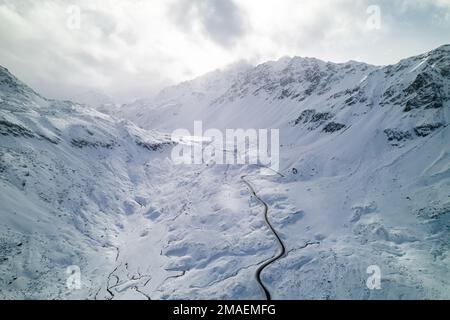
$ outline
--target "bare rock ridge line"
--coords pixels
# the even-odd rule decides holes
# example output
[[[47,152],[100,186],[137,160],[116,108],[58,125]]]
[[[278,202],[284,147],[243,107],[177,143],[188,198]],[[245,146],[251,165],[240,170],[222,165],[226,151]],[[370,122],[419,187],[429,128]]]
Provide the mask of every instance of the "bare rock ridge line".
[[[256,274],[256,279],[259,285],[264,293],[267,300],[271,300],[271,295],[269,291],[261,279],[261,275],[265,268],[272,264],[283,257],[286,253],[286,249],[284,244],[277,232],[270,222],[268,215],[269,208],[266,202],[259,197],[251,183],[247,179],[247,174],[241,177],[243,182],[247,185],[251,192],[255,197],[264,207],[264,217],[266,224],[274,235],[277,241],[278,245],[280,249],[279,253],[270,259],[265,262],[257,269]]]

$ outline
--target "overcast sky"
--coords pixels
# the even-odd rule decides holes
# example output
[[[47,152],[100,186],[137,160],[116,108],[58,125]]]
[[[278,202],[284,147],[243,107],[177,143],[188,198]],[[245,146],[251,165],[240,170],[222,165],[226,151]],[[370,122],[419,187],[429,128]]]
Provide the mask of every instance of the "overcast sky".
[[[20,78],[45,95],[60,98],[69,97],[88,89],[100,90],[122,101],[147,96],[167,85],[189,79],[239,60],[246,60],[254,64],[287,56],[309,56],[337,62],[357,60],[375,64],[393,64],[401,58],[421,53],[450,42],[450,0],[214,0],[0,0],[0,64],[8,68]]]

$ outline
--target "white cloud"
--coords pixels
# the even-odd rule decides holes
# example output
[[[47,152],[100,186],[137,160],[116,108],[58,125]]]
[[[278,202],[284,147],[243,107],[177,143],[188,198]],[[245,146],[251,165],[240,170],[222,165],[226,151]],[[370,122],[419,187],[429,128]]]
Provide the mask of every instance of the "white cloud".
[[[449,28],[450,0],[421,1],[417,0],[320,0],[247,0],[243,1],[229,0],[68,0],[64,1],[50,0],[0,0],[0,62],[44,94],[61,97],[90,88],[96,88],[120,98],[129,98],[148,95],[167,84],[182,81],[241,59],[260,62],[286,55],[312,56],[333,61],[357,59],[376,64],[392,63],[404,56],[416,54],[450,41]],[[366,25],[368,16],[366,10],[369,5],[381,6],[381,30],[369,30]],[[79,31],[67,27],[68,16],[67,9],[71,4],[81,7],[81,22]]]

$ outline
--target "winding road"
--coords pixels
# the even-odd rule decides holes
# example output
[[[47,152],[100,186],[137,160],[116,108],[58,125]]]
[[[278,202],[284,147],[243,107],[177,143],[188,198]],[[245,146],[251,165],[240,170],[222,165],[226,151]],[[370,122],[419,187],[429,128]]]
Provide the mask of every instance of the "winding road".
[[[277,240],[278,245],[281,251],[276,255],[262,264],[256,271],[256,279],[258,283],[263,291],[265,295],[267,300],[271,300],[271,295],[267,288],[264,284],[261,279],[261,275],[265,268],[272,264],[284,256],[286,252],[286,249],[284,244],[277,232],[270,222],[268,215],[269,208],[266,202],[259,197],[256,192],[253,186],[247,179],[247,174],[241,177],[243,182],[247,185],[251,192],[255,197],[264,207],[264,218],[267,225],[274,235]]]

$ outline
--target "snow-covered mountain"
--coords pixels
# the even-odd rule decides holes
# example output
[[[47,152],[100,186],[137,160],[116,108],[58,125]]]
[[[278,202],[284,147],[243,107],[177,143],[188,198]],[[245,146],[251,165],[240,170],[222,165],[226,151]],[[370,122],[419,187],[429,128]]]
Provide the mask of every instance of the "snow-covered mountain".
[[[96,280],[92,273],[104,272],[116,255],[115,236],[123,228],[124,220],[148,201],[147,189],[152,182],[146,179],[146,163],[161,156],[172,142],[165,135],[140,129],[128,121],[115,119],[92,109],[67,101],[56,101],[43,98],[13,76],[6,69],[0,68],[0,204],[0,297],[5,298],[67,298],[65,281],[67,266],[78,265],[84,273],[90,289],[83,292],[82,297],[94,298],[92,290]]]
[[[395,65],[379,67],[352,61],[345,63],[331,63],[312,58],[284,58],[252,67],[247,66],[230,70],[218,71],[164,90],[155,98],[123,106],[121,112],[122,116],[129,118],[142,127],[162,128],[170,131],[180,127],[190,127],[194,120],[202,120],[212,127],[221,127],[230,125],[245,127],[290,127],[291,122],[298,124],[307,120],[307,114],[318,113],[315,118],[320,117],[320,111],[329,112],[329,117],[340,118],[362,114],[376,107],[384,107],[402,112],[394,117],[404,124],[404,116],[427,116],[443,109],[443,105],[448,99],[448,64],[449,46],[443,46],[428,53],[403,60]],[[416,109],[433,110],[429,112],[417,112],[407,113]],[[259,116],[246,117],[249,112]]]
[[[306,214],[300,222],[279,229],[294,249],[300,244],[322,239],[320,248],[307,248],[298,254],[294,253],[271,267],[271,280],[279,298],[327,298],[400,297],[449,296],[448,263],[450,188],[450,139],[449,135],[450,111],[450,45],[445,45],[425,54],[405,59],[394,65],[379,67],[351,61],[343,64],[329,63],[309,58],[284,58],[225,75],[228,81],[221,90],[209,89],[216,81],[208,82],[208,76],[167,89],[172,100],[163,95],[156,98],[147,110],[145,105],[139,105],[140,114],[133,112],[128,116],[143,128],[160,128],[168,131],[180,128],[192,129],[194,120],[203,120],[204,127],[219,128],[280,128],[282,171],[287,177],[276,186],[260,180],[261,193],[273,202],[273,220],[279,215],[302,211]],[[387,269],[386,290],[368,292],[358,286],[366,276],[364,265],[375,264]],[[185,90],[194,84],[204,83],[193,91]],[[130,105],[122,108],[125,116]]]
[[[393,66],[378,67],[356,62],[337,64],[310,58],[285,58],[253,67],[241,64],[165,89],[156,97],[124,106],[115,115],[132,121],[121,120],[76,103],[44,99],[4,69],[0,69],[0,235],[0,296],[8,298],[170,299],[207,298],[264,299],[255,275],[259,267],[279,251],[275,236],[264,222],[264,202],[267,206],[269,218],[286,249],[285,255],[261,271],[261,280],[274,299],[370,299],[449,298],[450,190],[450,46],[444,46],[425,54],[406,59]],[[175,165],[170,159],[170,131],[180,128],[192,129],[194,120],[203,120],[205,127],[222,129],[251,128],[279,128],[281,140],[281,176],[261,177],[255,165]],[[82,283],[81,290],[68,290],[66,268],[73,265],[80,267]],[[381,290],[371,290],[366,286],[367,268],[376,265],[381,271]]]
[[[179,127],[180,123],[192,124],[194,120],[203,118],[203,114],[215,100],[229,89],[236,79],[245,74],[252,67],[246,63],[242,62],[231,65],[223,70],[216,70],[194,80],[181,83],[175,86],[164,89],[155,98],[137,100],[136,102],[122,106],[117,112],[118,115],[136,122],[142,124],[143,127],[155,127],[172,130]]]

